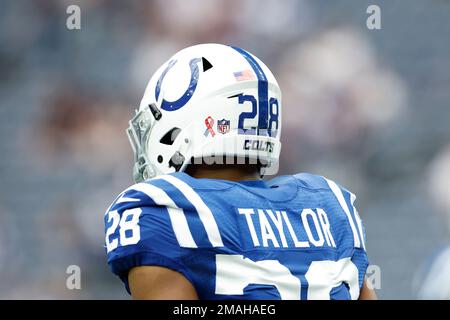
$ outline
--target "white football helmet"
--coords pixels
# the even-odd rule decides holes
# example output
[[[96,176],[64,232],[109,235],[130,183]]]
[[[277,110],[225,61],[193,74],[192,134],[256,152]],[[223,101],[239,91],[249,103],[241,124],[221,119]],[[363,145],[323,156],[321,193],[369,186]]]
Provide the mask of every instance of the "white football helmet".
[[[181,50],[160,67],[151,78],[141,102],[139,110],[131,121],[127,132],[134,151],[134,180],[138,182],[163,174],[179,171],[184,171],[188,164],[214,159],[219,163],[225,157],[254,160],[263,165],[261,174],[267,173],[270,167],[273,174],[277,171],[281,145],[280,141],[281,123],[281,91],[275,78],[266,65],[257,58],[243,49],[219,44],[201,44]]]

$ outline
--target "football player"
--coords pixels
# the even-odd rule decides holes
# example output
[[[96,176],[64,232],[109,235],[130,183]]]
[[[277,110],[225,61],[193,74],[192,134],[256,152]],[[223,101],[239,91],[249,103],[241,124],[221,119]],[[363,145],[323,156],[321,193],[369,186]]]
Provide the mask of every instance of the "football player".
[[[364,229],[354,204],[355,196],[334,182],[321,176],[304,173],[280,177],[265,181],[261,176],[276,173],[281,146],[280,140],[282,107],[281,92],[276,80],[266,65],[252,54],[240,48],[218,44],[201,44],[179,51],[158,69],[149,82],[139,108],[127,131],[134,153],[134,185],[122,192],[109,207],[104,217],[106,250],[110,268],[123,282],[127,291],[136,299],[343,299],[374,298],[373,291],[366,285],[365,274],[368,263],[365,247]]]

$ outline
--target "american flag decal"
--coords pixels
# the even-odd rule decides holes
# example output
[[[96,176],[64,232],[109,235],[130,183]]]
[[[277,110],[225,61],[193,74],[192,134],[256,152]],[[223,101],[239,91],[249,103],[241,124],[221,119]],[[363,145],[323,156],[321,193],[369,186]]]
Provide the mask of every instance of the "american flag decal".
[[[234,76],[237,81],[255,80],[256,78],[252,70],[242,70],[244,71],[234,72]]]

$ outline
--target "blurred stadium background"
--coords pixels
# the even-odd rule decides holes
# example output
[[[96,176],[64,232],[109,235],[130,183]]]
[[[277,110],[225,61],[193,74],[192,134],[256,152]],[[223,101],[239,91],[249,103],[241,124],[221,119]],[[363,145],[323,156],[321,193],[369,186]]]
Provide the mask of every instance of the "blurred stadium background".
[[[217,42],[241,46],[256,54],[272,69],[282,87],[284,100],[283,144],[281,173],[307,171],[331,177],[356,193],[359,211],[366,227],[368,252],[371,263],[380,266],[382,279],[379,298],[420,298],[420,283],[429,260],[440,247],[449,243],[450,217],[450,2],[442,0],[419,1],[231,0],[83,1],[39,0],[0,1],[0,299],[20,298],[128,298],[121,284],[108,270],[103,247],[103,212],[118,193],[131,184],[131,152],[124,131],[151,74],[171,55],[183,47],[204,42]],[[66,267],[73,264],[80,265],[82,274],[81,290],[66,290]],[[66,30],[66,7],[77,3],[81,9],[81,31]],[[382,30],[368,30],[366,9],[371,3],[381,6]]]

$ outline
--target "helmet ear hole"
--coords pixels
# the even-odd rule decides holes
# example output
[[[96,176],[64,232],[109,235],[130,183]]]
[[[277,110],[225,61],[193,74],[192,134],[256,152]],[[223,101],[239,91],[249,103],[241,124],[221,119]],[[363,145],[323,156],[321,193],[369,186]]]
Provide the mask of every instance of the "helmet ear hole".
[[[163,158],[162,155],[158,155],[157,159],[158,163],[162,163],[163,162]]]
[[[181,131],[181,129],[176,127],[175,127],[171,129],[160,139],[160,143],[167,145],[172,145],[175,140]]]

